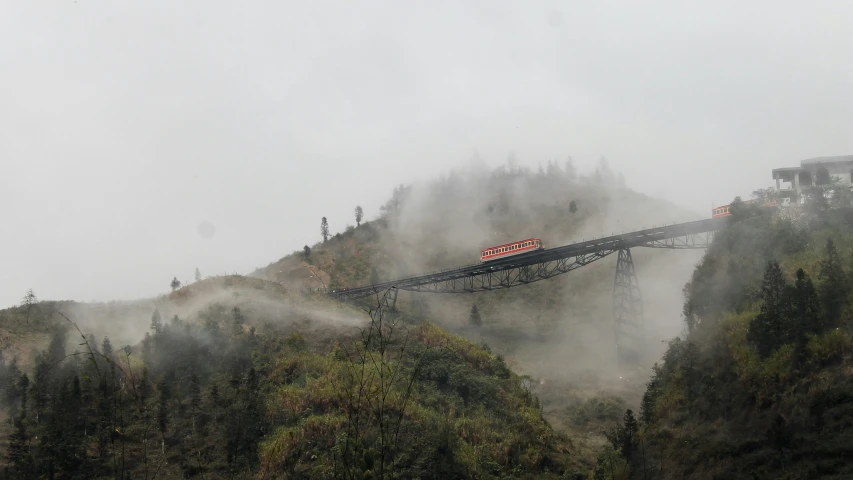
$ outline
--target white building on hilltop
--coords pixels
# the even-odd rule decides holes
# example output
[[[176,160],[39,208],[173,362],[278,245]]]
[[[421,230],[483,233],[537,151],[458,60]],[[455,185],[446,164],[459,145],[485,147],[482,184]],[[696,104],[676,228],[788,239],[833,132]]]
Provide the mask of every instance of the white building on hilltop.
[[[845,156],[818,157],[801,161],[801,165],[797,167],[790,167],[773,169],[772,174],[776,184],[776,189],[782,194],[783,198],[790,198],[792,202],[802,198],[803,189],[812,186],[830,185],[834,180],[847,185],[853,186],[853,154]]]

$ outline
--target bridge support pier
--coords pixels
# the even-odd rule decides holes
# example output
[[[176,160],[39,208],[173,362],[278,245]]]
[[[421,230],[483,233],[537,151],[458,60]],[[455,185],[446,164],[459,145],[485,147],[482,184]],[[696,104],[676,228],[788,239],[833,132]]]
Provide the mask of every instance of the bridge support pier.
[[[391,287],[388,291],[384,297],[384,307],[392,311],[396,310],[396,303],[399,290],[395,287]]]
[[[614,282],[613,301],[614,328],[617,365],[636,364],[640,361],[641,353],[644,349],[643,312],[642,299],[630,250],[628,247],[618,251],[618,258]]]

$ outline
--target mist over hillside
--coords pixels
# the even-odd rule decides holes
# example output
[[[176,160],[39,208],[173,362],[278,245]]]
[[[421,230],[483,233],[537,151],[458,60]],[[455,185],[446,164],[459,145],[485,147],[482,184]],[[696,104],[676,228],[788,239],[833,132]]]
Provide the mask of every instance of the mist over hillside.
[[[507,164],[493,169],[475,162],[430,181],[398,186],[383,207],[381,217],[335,234],[328,241],[313,245],[309,255],[299,251],[252,274],[298,288],[331,289],[356,286],[477,262],[482,248],[536,236],[549,248],[615,233],[709,217],[627,189],[621,175],[611,170],[602,158],[593,172],[578,172],[570,158],[562,162],[550,161],[537,170],[515,166],[511,157]],[[475,341],[484,342],[503,354],[522,373],[534,377],[551,419],[560,423],[569,390],[584,398],[605,389],[638,399],[648,373],[620,371],[616,368],[613,329],[612,294],[616,255],[552,279],[510,289],[466,295],[400,292],[397,305],[402,310],[432,320]],[[644,301],[649,364],[664,351],[665,341],[683,330],[681,289],[703,252],[635,249],[633,253]],[[471,325],[470,312],[476,304],[482,318],[482,326]]]

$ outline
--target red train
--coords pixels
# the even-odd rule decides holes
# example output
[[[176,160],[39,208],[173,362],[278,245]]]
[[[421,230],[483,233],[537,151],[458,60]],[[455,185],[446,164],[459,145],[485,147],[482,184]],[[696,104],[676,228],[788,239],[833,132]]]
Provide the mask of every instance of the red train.
[[[731,204],[718,207],[712,208],[712,218],[731,216]],[[778,202],[772,201],[761,204],[764,207],[776,207]],[[744,201],[742,202],[746,204],[751,204],[759,202],[758,198]]]
[[[513,256],[538,250],[543,250],[541,239],[537,238],[530,238],[523,240],[488,248],[481,251],[481,262],[489,261],[502,258]]]

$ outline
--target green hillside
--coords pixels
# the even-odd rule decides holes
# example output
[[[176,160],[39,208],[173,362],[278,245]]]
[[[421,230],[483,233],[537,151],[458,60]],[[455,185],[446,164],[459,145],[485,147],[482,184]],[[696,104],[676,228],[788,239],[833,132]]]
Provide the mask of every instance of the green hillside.
[[[378,218],[344,230],[311,247],[309,256],[300,250],[253,273],[258,277],[305,289],[357,286],[477,262],[482,248],[523,238],[540,237],[547,248],[622,231],[707,217],[646,196],[626,188],[603,161],[592,175],[579,175],[570,164],[562,165],[552,162],[539,172],[518,168],[477,169],[454,172],[438,180],[397,187]],[[573,426],[571,408],[593,397],[616,395],[638,402],[647,374],[645,369],[635,372],[615,371],[611,301],[615,256],[557,278],[507,290],[466,295],[419,294],[401,292],[397,306],[407,314],[432,321],[475,342],[484,342],[505,356],[512,367],[534,379],[536,392],[543,400],[547,418],[558,426]],[[634,256],[645,300],[650,345],[661,347],[648,358],[657,358],[665,346],[660,341],[681,332],[681,289],[702,252],[636,249]],[[483,325],[472,325],[469,315],[476,304]],[[603,437],[592,427],[589,440],[596,444]]]
[[[837,192],[831,203],[819,196],[812,196],[805,210],[782,216],[743,205],[734,208],[733,224],[719,233],[685,289],[685,311],[689,334],[671,341],[661,363],[656,365],[636,417],[626,416],[621,428],[613,432],[611,448],[600,456],[598,469],[602,478],[709,478],[785,479],[852,478],[853,469],[849,460],[853,447],[853,426],[849,415],[853,408],[853,380],[851,365],[853,314],[853,214],[846,191]]]
[[[567,438],[557,433],[541,418],[541,407],[528,382],[511,371],[502,357],[431,324],[379,308],[368,314],[321,295],[303,294],[260,279],[233,276],[203,280],[159,299],[119,306],[40,302],[28,326],[20,308],[0,312],[3,328],[15,325],[17,338],[35,338],[30,347],[41,350],[24,360],[5,349],[0,374],[3,406],[9,420],[3,431],[7,450],[4,478],[216,478],[559,478],[592,468]],[[123,323],[119,312],[145,308],[149,306],[143,341],[123,344],[90,330],[101,323],[86,319],[110,310],[114,323],[139,327],[135,318]]]

